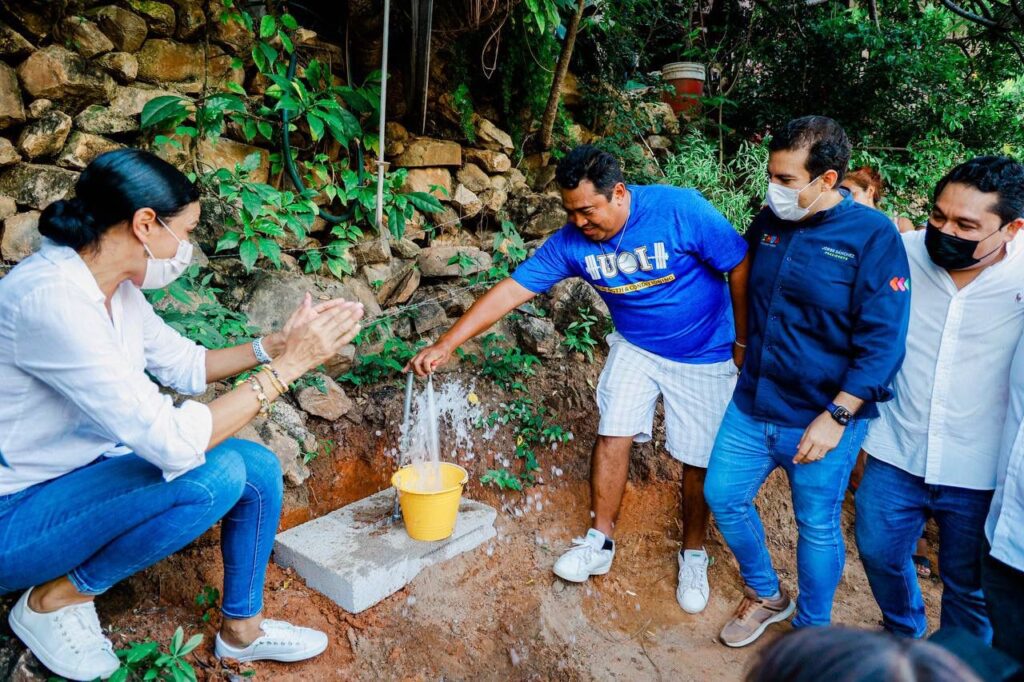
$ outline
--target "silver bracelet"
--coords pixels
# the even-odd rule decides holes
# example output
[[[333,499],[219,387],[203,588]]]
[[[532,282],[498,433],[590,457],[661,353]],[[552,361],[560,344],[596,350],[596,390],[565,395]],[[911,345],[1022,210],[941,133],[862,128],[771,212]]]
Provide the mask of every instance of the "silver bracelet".
[[[272,359],[266,351],[263,345],[263,337],[258,337],[252,341],[252,348],[257,361],[262,364],[270,363]]]
[[[742,349],[746,349],[748,345],[738,342],[740,341],[734,341],[734,345]]]

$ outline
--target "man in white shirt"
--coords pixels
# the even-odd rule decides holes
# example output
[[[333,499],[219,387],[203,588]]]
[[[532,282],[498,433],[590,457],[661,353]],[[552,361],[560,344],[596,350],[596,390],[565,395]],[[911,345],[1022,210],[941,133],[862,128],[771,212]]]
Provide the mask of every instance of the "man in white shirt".
[[[982,581],[988,613],[993,627],[993,645],[1011,655],[1024,665],[1024,542],[1024,335],[1016,348],[1010,375],[1010,400],[1002,441],[1001,455],[997,471],[997,483],[985,529],[987,545],[982,565]]]
[[[862,448],[870,455],[856,498],[856,538],[861,557],[887,631],[917,639],[927,633],[925,610],[912,559],[912,550],[929,516],[937,521],[940,533],[939,563],[943,585],[941,626],[959,626],[988,641],[992,635],[981,585],[981,561],[985,519],[995,486],[1000,441],[1009,393],[1009,371],[1014,348],[1024,326],[1024,237],[1016,238],[1024,219],[1024,166],[1005,157],[978,157],[954,168],[937,184],[927,230],[903,235],[911,269],[911,313],[905,361],[893,384],[895,400],[880,405],[880,418],[873,423]]]

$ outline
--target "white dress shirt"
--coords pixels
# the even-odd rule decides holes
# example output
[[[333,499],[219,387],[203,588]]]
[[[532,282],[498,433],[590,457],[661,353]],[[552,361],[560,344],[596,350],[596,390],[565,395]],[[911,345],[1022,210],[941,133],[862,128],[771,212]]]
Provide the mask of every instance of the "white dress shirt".
[[[205,349],[182,337],[157,316],[139,288],[126,281],[112,294],[110,315],[105,308],[105,298],[90,270],[74,250],[45,240],[41,250],[15,267],[0,283],[0,462],[0,496],[61,476],[93,461],[99,456],[133,452],[160,468],[168,481],[203,463],[212,430],[212,416],[207,405],[187,400],[178,408],[145,373],[181,393],[200,394],[206,387]]]
[[[997,471],[997,483],[986,525],[986,536],[991,546],[991,555],[1000,561],[1024,572],[1024,335],[1017,347],[1011,370],[1011,383],[1009,407],[1002,439],[1001,453]]]
[[[1003,260],[985,269],[975,280],[959,291],[946,270],[935,265],[926,252],[924,231],[903,234],[911,271],[911,311],[905,360],[893,383],[894,400],[879,405],[880,415],[871,425],[863,447],[870,455],[925,479],[926,483],[989,491],[995,487],[1001,435],[1007,410],[1010,364],[1024,325],[1024,234],[1020,234],[1008,244]]]

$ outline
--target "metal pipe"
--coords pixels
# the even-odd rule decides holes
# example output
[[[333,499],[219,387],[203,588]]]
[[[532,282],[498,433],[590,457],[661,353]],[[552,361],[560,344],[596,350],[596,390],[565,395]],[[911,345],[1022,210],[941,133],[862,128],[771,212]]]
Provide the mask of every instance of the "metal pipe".
[[[376,212],[375,218],[378,235],[384,235],[383,214],[383,202],[384,180],[386,165],[384,160],[385,140],[386,95],[387,91],[388,69],[389,35],[390,0],[384,0],[382,61],[381,68],[381,86],[379,112],[379,130],[377,164],[378,175],[377,179]]]

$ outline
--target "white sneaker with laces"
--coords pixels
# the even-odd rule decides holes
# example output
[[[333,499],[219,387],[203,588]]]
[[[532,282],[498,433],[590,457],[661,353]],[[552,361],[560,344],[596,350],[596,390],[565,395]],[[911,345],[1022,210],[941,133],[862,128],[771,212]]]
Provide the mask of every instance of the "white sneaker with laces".
[[[604,549],[606,536],[595,529],[590,529],[584,538],[574,538],[572,547],[561,556],[555,563],[553,569],[557,576],[567,581],[579,583],[585,582],[592,575],[603,575],[609,572],[615,553],[614,545],[609,549]]]
[[[24,593],[11,610],[8,619],[13,631],[47,669],[64,678],[80,681],[109,678],[120,666],[120,662],[113,650],[110,640],[104,636],[92,601],[66,607],[50,613],[37,613],[27,605],[32,588]]]
[[[283,621],[264,619],[260,626],[264,634],[245,648],[237,648],[225,642],[218,633],[215,640],[215,655],[219,658],[228,658],[243,662],[266,660],[285,662],[294,662],[308,659],[317,656],[327,648],[328,638],[325,633],[309,628],[297,626]]]
[[[706,550],[684,550],[683,555],[677,555],[679,563],[678,580],[678,585],[676,593],[677,600],[682,609],[688,613],[695,614],[702,612],[706,608],[709,598],[709,585],[707,575],[709,560]]]

